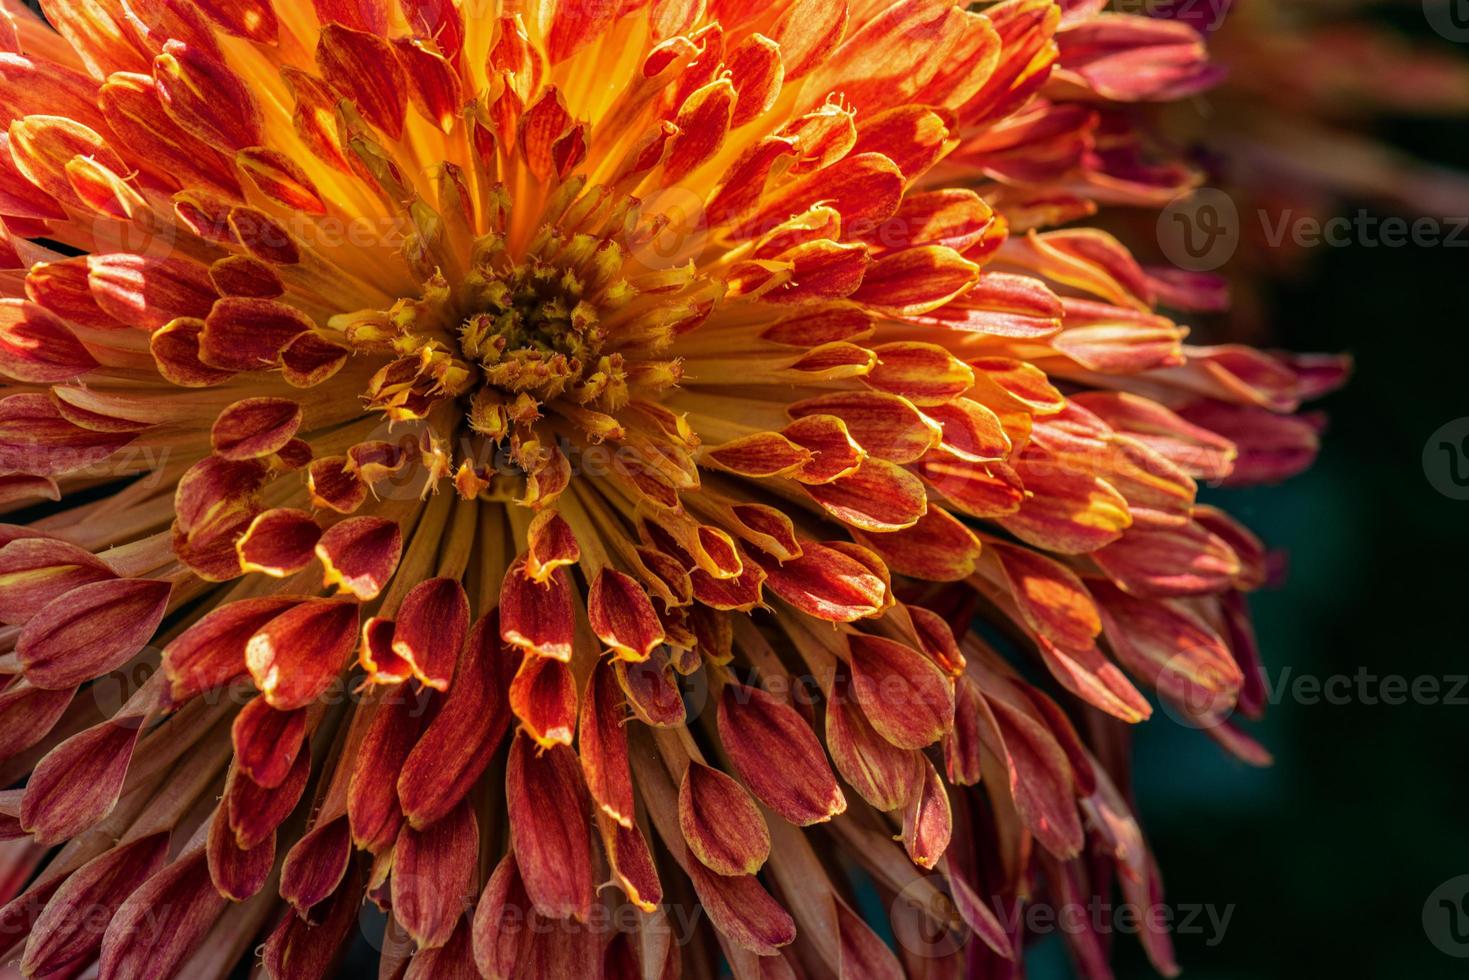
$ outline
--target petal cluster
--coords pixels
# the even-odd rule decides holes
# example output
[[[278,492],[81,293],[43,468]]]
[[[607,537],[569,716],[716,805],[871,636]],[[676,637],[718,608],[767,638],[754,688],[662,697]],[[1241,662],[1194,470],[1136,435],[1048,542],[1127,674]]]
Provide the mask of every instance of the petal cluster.
[[[0,100],[10,117],[0,156],[0,507],[21,516],[0,531],[0,753],[4,886],[0,922],[27,975],[223,976],[257,947],[270,977],[325,977],[369,901],[388,913],[383,975],[517,977],[771,975],[1013,975],[1025,937],[1017,911],[1033,895],[1077,902],[1118,882],[1133,901],[1160,894],[1159,878],[1126,801],[1126,727],[1153,712],[1148,694],[1252,762],[1265,754],[1228,716],[1257,716],[1264,699],[1243,596],[1272,575],[1262,544],[1226,514],[1197,502],[1200,483],[1277,481],[1310,464],[1320,423],[1295,411],[1344,379],[1342,361],[1188,343],[1187,330],[1158,309],[1203,306],[1214,285],[1147,269],[1112,235],[1076,222],[1105,205],[1159,206],[1197,179],[1135,123],[1137,105],[1195,95],[1218,78],[1200,33],[1185,23],[1107,12],[1101,2],[1006,0],[977,11],[950,0],[689,0],[491,5],[453,0],[41,0],[46,19],[0,8]],[[894,950],[849,882],[890,902]],[[1071,936],[1084,963],[1104,960],[1098,935]],[[1144,934],[1155,964],[1173,969],[1165,934]],[[902,937],[949,934],[937,955]]]

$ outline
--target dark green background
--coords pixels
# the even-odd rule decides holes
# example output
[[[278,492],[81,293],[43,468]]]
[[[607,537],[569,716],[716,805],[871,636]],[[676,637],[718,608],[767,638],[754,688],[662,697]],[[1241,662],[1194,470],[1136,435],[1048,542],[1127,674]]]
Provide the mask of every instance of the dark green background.
[[[1469,976],[1469,960],[1448,957],[1430,944],[1421,921],[1425,900],[1440,883],[1469,871],[1469,705],[1299,704],[1286,697],[1272,704],[1265,722],[1253,730],[1276,755],[1274,768],[1255,771],[1229,759],[1206,738],[1162,719],[1139,730],[1136,755],[1138,803],[1165,878],[1169,903],[1236,905],[1222,944],[1210,949],[1201,936],[1178,936],[1177,951],[1186,976],[1196,978],[1432,978]],[[1467,674],[1469,505],[1440,495],[1424,476],[1423,446],[1442,424],[1469,415],[1469,248],[1316,248],[1301,277],[1273,289],[1277,344],[1296,350],[1348,350],[1357,360],[1352,385],[1321,403],[1332,418],[1316,468],[1283,486],[1213,495],[1291,559],[1291,573],[1283,588],[1252,599],[1268,676],[1355,674],[1449,677]],[[1430,160],[1469,171],[1469,125],[1453,121],[1384,122],[1377,135]],[[1117,945],[1120,977],[1154,977],[1132,939]],[[1058,948],[1034,952],[1034,977],[1070,976]],[[1423,34],[1412,3],[1398,26]],[[1348,201],[1343,214],[1365,206],[1387,217],[1369,201]]]

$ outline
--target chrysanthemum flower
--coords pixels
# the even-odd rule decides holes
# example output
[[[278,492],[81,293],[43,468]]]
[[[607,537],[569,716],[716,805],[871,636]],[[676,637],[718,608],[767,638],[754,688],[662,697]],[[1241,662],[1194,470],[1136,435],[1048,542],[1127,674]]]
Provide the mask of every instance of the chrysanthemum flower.
[[[384,976],[562,977],[771,976],[1007,975],[1024,939],[1016,903],[1122,891],[1144,902],[1161,887],[1126,801],[1125,726],[1151,714],[1145,689],[1247,756],[1257,751],[1224,717],[1263,700],[1242,594],[1267,578],[1262,546],[1222,512],[1196,504],[1197,481],[1274,479],[1309,461],[1288,413],[1341,378],[1339,363],[1185,344],[1185,330],[1153,308],[1177,283],[1144,271],[1111,236],[1081,227],[1045,230],[1108,202],[1146,203],[1192,178],[1129,127],[1121,103],[1187,95],[1213,78],[1198,33],[1077,3],[1013,0],[972,12],[947,0],[479,4],[470,0],[41,0],[50,26],[12,4],[0,22],[0,98],[9,114],[0,178],[7,275],[0,349],[0,503],[29,521],[0,527],[0,747],[4,938],[28,976],[219,977],[258,947],[271,977],[325,976],[368,900],[389,912]],[[1082,962],[1097,966],[1101,943],[1073,935]],[[1148,933],[1155,962],[1171,969],[1165,935]],[[889,926],[858,893],[887,898]]]

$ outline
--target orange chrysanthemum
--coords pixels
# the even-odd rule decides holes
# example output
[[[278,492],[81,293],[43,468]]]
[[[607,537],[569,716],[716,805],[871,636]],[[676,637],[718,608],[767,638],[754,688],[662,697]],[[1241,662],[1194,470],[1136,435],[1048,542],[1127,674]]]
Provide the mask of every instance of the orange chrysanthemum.
[[[1153,307],[1198,285],[1142,269],[1111,235],[1063,224],[1109,203],[1162,204],[1195,179],[1132,126],[1126,104],[1191,95],[1216,77],[1193,28],[1048,0],[1008,0],[974,12],[950,0],[749,0],[487,4],[461,0],[41,0],[49,25],[6,0],[0,92],[10,120],[0,170],[7,278],[0,352],[0,502],[30,523],[0,526],[0,765],[5,904],[0,928],[29,976],[222,977],[260,941],[271,977],[325,976],[368,899],[390,913],[383,975],[577,978],[596,976],[790,976],[1005,975],[1025,938],[1015,907],[1043,888],[1059,903],[1110,889],[1105,863],[1134,901],[1161,887],[1125,800],[1124,726],[1151,714],[1138,683],[1248,759],[1262,754],[1225,716],[1263,700],[1242,594],[1267,578],[1263,549],[1245,529],[1196,499],[1196,481],[1276,479],[1309,463],[1315,430],[1289,413],[1341,379],[1340,362],[1185,345],[1185,331]],[[897,937],[952,932],[949,944],[889,948],[860,913],[849,873],[889,898]],[[1030,681],[968,626],[975,614],[1040,664]],[[1165,934],[1145,934],[1154,962],[1171,969]]]

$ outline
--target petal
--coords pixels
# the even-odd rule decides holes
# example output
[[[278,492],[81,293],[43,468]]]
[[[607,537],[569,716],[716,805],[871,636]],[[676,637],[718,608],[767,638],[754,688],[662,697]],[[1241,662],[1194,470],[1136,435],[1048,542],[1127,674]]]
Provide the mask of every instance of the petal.
[[[276,787],[266,787],[256,782],[242,769],[234,768],[227,779],[225,797],[228,802],[228,824],[239,847],[252,848],[268,840],[296,808],[303,795],[311,773],[310,752],[298,752],[287,778]]]
[[[288,779],[301,752],[306,733],[306,711],[299,709],[285,711],[275,709],[263,698],[256,698],[248,703],[235,717],[231,732],[236,764],[252,780],[265,788],[276,788]]]
[[[590,623],[594,633],[619,656],[631,660],[645,660],[665,639],[662,627],[645,590],[631,577],[614,569],[603,569],[593,582],[587,600]]]
[[[823,822],[846,810],[846,801],[832,773],[820,743],[803,718],[795,710],[762,690],[731,683],[722,692],[718,709],[719,737],[737,772],[761,802],[792,823],[802,826]]]
[[[262,144],[263,138],[261,111],[247,83],[222,62],[206,52],[178,41],[170,41],[154,63],[154,76],[162,104],[176,123],[194,136],[217,149],[234,151]]]
[[[162,668],[169,679],[171,703],[180,705],[203,692],[220,688],[248,672],[245,655],[247,643],[262,627],[295,604],[299,599],[289,596],[274,596],[232,602],[211,611],[164,647]]]
[[[403,685],[388,689],[380,701],[353,766],[349,784],[347,805],[352,839],[358,847],[376,854],[383,852],[394,844],[405,817],[397,792],[397,778],[426,725],[427,695],[414,695]]]
[[[232,901],[243,902],[259,893],[264,887],[274,866],[275,842],[273,835],[251,848],[240,847],[229,826],[228,810],[230,805],[225,800],[215,811],[209,827],[206,849],[208,866],[212,882],[219,893]]]
[[[953,684],[930,658],[909,646],[879,637],[853,634],[848,636],[849,664],[852,674],[852,692],[873,728],[886,739],[900,748],[921,749],[937,741],[952,727],[954,710]]]
[[[215,303],[206,320],[199,342],[199,359],[210,367],[227,371],[247,371],[264,369],[279,363],[282,350],[297,336],[312,329],[313,323],[297,310],[273,300],[229,297]]]
[[[119,845],[92,859],[65,879],[32,925],[20,967],[26,975],[47,975],[64,970],[95,956],[100,949],[105,926],[128,896],[164,866],[168,850],[168,834],[156,833]]]
[[[81,586],[111,580],[117,577],[111,567],[88,551],[60,540],[39,537],[16,539],[0,548],[0,621],[10,624],[24,624],[53,600]]]
[[[157,873],[127,899],[110,922],[104,934],[101,955],[101,975],[121,979],[171,974],[197,949],[205,934],[224,908],[226,901],[214,888],[203,849],[179,857],[168,867]]]
[[[762,956],[775,956],[779,947],[792,943],[796,934],[796,927],[790,916],[764,889],[757,878],[751,875],[725,877],[707,869],[700,862],[691,862],[687,870],[702,907],[717,930],[737,944]]]
[[[575,678],[569,665],[550,658],[528,655],[523,658],[510,688],[510,698],[512,709],[528,735],[541,746],[570,745],[575,733],[578,710]]]
[[[588,679],[579,720],[578,753],[587,787],[603,813],[624,827],[631,827],[635,816],[632,779],[625,726],[627,709],[625,696],[618,683],[616,667],[610,659],[602,658]]]
[[[441,946],[448,942],[470,903],[476,878],[479,847],[479,832],[473,809],[467,801],[462,801],[446,815],[421,831],[405,824],[395,847],[392,880],[392,904],[394,916],[422,950]]]
[[[300,603],[271,620],[251,636],[246,646],[246,663],[252,677],[268,702],[277,709],[287,711],[307,706],[321,696],[341,674],[355,649],[358,637],[358,608],[355,602],[329,599],[311,599]]]
[[[315,557],[315,548],[321,537],[321,528],[313,516],[303,511],[287,509],[273,509],[256,516],[245,533],[235,544],[242,570],[247,573],[260,572],[279,579],[305,569]]]
[[[525,559],[521,558],[511,565],[502,583],[500,596],[501,634],[505,641],[535,655],[567,662],[571,659],[575,621],[573,611],[571,585],[565,569],[559,569],[543,584],[537,584],[526,572]]]
[[[46,755],[37,765],[26,786],[20,813],[21,826],[40,843],[55,844],[66,840],[93,826],[107,815],[117,803],[141,730],[137,718],[121,723],[105,722],[69,738]]]
[[[321,76],[340,98],[353,101],[367,119],[395,141],[402,136],[406,115],[408,85],[401,66],[391,45],[382,37],[336,23],[329,23],[322,30],[316,53],[316,60]]]
[[[97,367],[98,363],[70,329],[63,322],[40,307],[20,301],[0,301],[0,373],[17,381],[39,384],[59,383],[77,379]]]
[[[169,582],[137,579],[117,579],[80,586],[47,604],[25,625],[16,643],[16,653],[31,684],[52,690],[67,689],[117,668],[134,656],[151,638],[167,608],[172,589]]]
[[[336,585],[340,591],[365,601],[376,597],[392,577],[402,551],[402,531],[395,521],[374,517],[358,517],[345,520],[333,526],[325,532],[316,547],[316,553],[325,567],[324,583],[329,586]]]
[[[858,536],[859,541],[879,555],[892,572],[929,581],[950,582],[962,581],[974,572],[981,550],[980,540],[969,528],[944,509],[930,504],[924,516],[911,527],[891,533]]]
[[[903,825],[903,843],[911,859],[921,867],[932,868],[947,849],[952,833],[952,813],[946,787],[931,762],[925,759],[923,763],[924,776],[917,793],[904,810]]]
[[[679,789],[678,806],[679,822],[685,841],[696,858],[711,870],[724,876],[756,874],[770,853],[770,836],[758,807],[745,789],[725,773],[692,761],[686,770]]]
[[[886,584],[860,563],[836,550],[814,542],[805,542],[801,556],[783,563],[760,563],[768,574],[767,587],[781,598],[809,614],[828,621],[849,622],[877,614],[883,609],[886,596]]]
[[[562,745],[537,753],[532,740],[518,734],[512,742],[506,777],[506,795],[514,851],[524,879],[525,889],[538,912],[555,919],[574,917],[585,922],[595,896],[586,791],[573,752]]]
[[[509,689],[518,661],[516,652],[500,643],[495,613],[474,623],[444,703],[404,762],[396,784],[402,808],[414,826],[425,826],[443,817],[460,800],[465,797],[489,763],[510,725]]]
[[[922,480],[898,465],[879,459],[868,459],[856,472],[828,483],[807,487],[807,493],[831,515],[846,524],[865,532],[888,533],[913,527],[927,512],[927,495]]]
[[[295,436],[300,427],[303,416],[301,405],[289,399],[273,398],[251,398],[232,404],[219,415],[211,431],[211,443],[216,454],[226,459],[243,460],[272,455],[286,446]]]
[[[399,609],[392,647],[395,654],[411,666],[414,674],[425,685],[440,691],[447,690],[469,628],[469,602],[463,587],[457,579],[435,578],[420,583],[410,590]]]
[[[918,790],[921,777],[920,756],[912,751],[898,748],[876,731],[851,696],[849,684],[842,682],[834,690],[826,705],[826,742],[838,772],[860,796],[878,810],[892,811],[908,803]]]
[[[291,909],[285,910],[278,924],[264,943],[262,951],[263,967],[268,975],[279,980],[323,977],[329,974],[344,943],[357,923],[362,904],[362,885],[354,880],[348,880],[321,898],[326,907],[316,902],[311,920]]]

